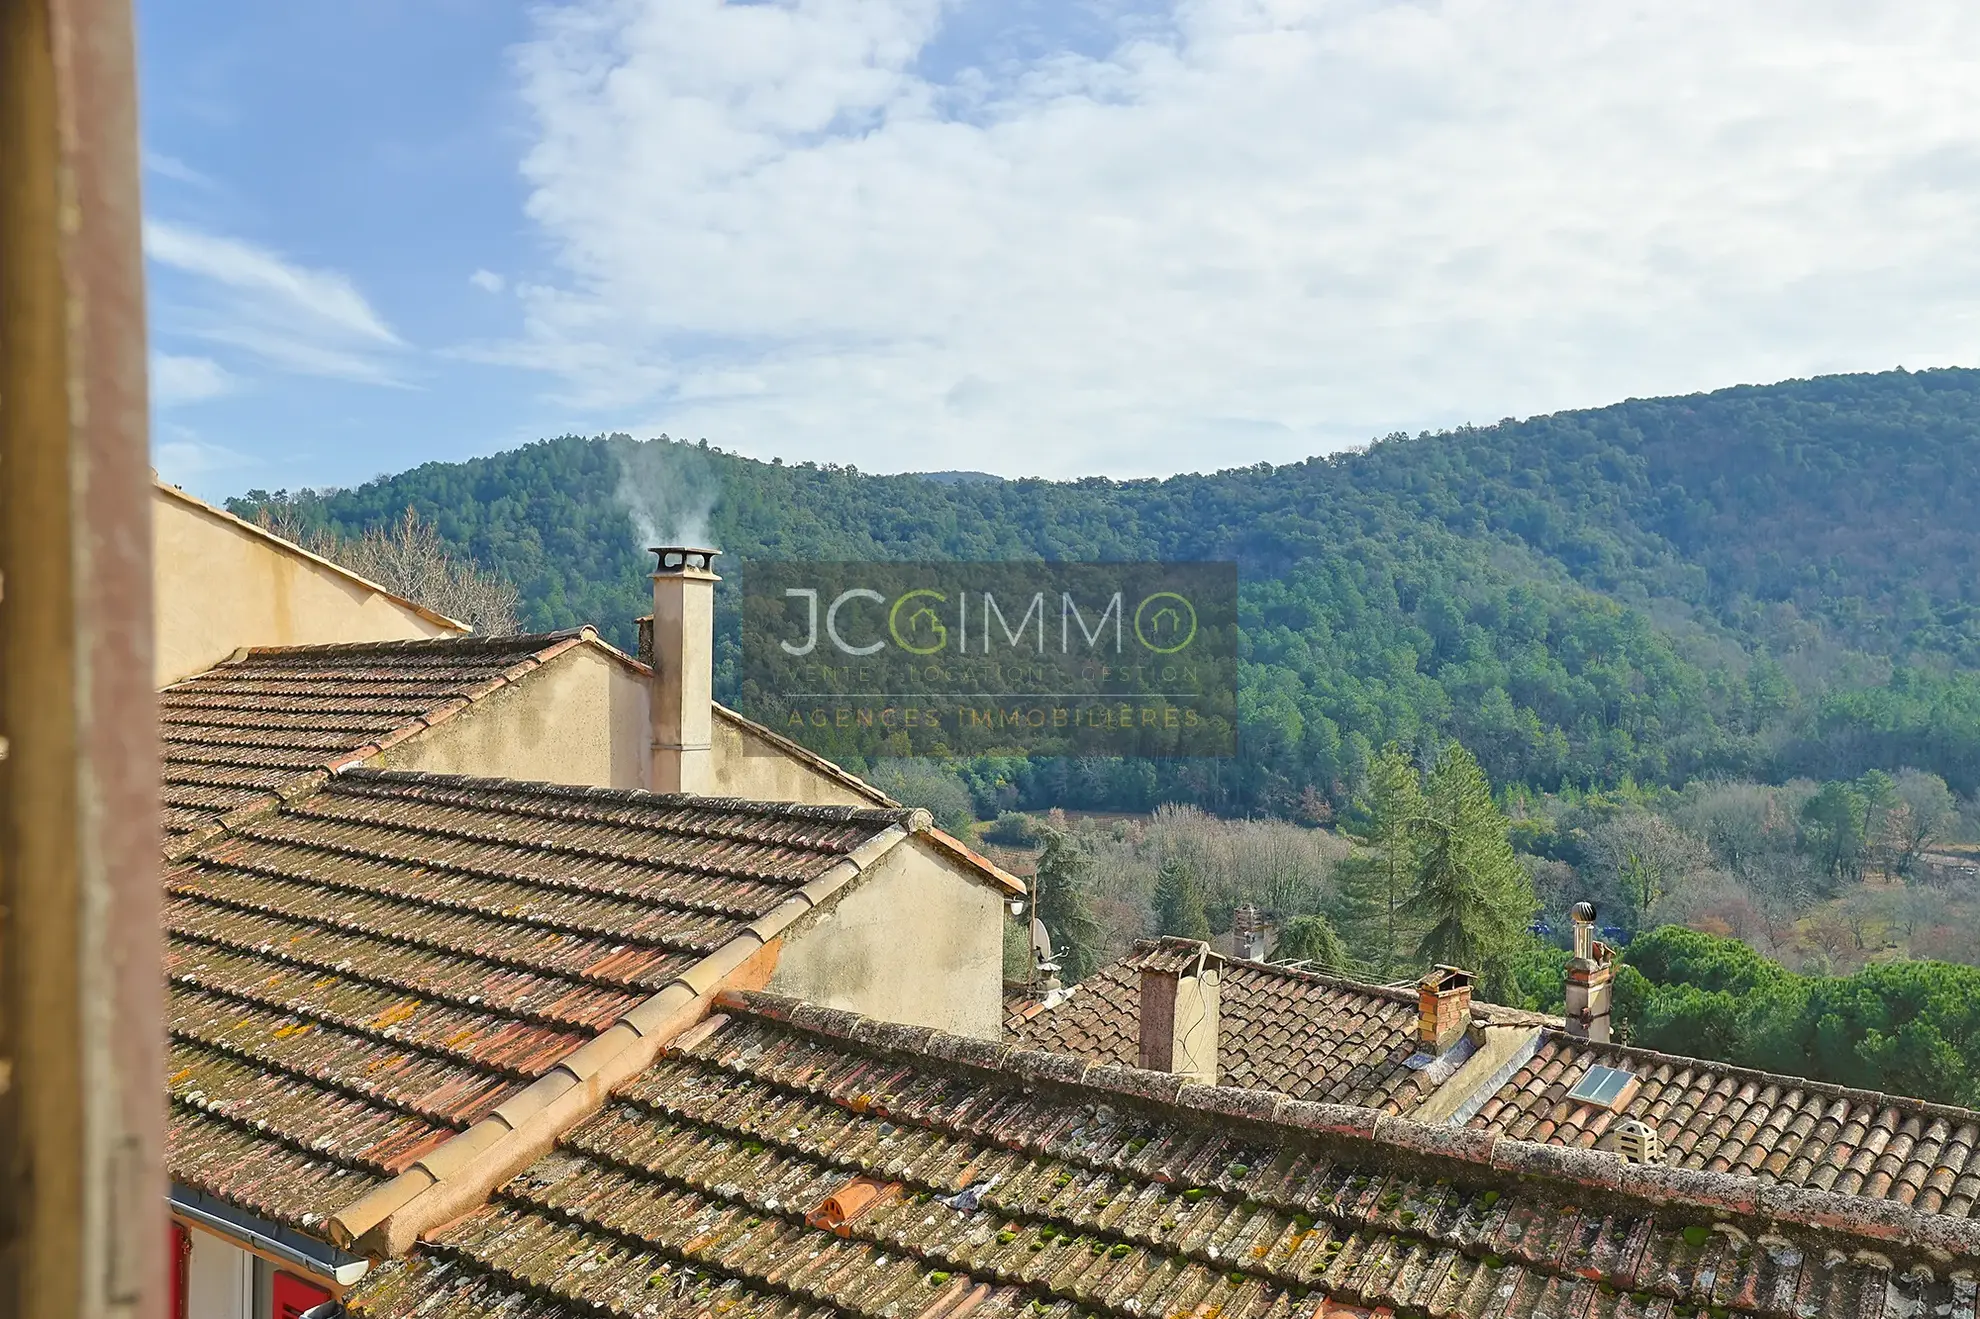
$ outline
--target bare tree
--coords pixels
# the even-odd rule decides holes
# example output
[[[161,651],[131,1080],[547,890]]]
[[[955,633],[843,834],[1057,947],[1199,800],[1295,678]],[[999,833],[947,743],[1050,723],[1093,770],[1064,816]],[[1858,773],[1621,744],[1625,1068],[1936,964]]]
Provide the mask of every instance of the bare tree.
[[[1957,823],[1958,807],[1952,792],[1937,774],[1906,768],[1897,774],[1894,784],[1896,803],[1884,812],[1874,844],[1884,858],[1888,869],[1902,876],[1910,876],[1921,855],[1944,836]]]
[[[1589,832],[1589,847],[1595,859],[1638,908],[1639,918],[1646,918],[1654,903],[1692,878],[1712,869],[1706,846],[1662,816],[1640,810],[1627,810],[1595,825]]]
[[[451,553],[433,524],[424,521],[410,505],[401,520],[389,528],[374,528],[356,537],[346,537],[333,530],[303,526],[285,502],[272,511],[264,504],[258,519],[263,528],[427,608],[470,624],[483,635],[509,635],[518,631],[519,592],[511,582]]]

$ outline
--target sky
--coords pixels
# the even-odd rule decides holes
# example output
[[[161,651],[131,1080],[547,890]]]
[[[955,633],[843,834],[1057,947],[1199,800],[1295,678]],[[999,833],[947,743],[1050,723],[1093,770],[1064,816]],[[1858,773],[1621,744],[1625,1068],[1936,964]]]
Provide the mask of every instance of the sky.
[[[206,496],[337,485],[570,433],[672,434],[764,459],[850,463],[871,471],[978,469],[1009,475],[1130,477],[1302,459],[1386,434],[1830,372],[1980,364],[1980,7],[1967,0],[1614,0],[590,0],[530,7],[476,0],[138,0],[155,461],[164,476]]]

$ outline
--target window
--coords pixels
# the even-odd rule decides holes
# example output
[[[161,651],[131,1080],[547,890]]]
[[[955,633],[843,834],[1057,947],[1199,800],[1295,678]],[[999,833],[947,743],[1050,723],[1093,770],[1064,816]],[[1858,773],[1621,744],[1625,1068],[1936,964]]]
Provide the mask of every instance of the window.
[[[1617,1108],[1635,1093],[1635,1078],[1630,1071],[1595,1065],[1578,1081],[1568,1095],[1568,1099],[1608,1108]]]

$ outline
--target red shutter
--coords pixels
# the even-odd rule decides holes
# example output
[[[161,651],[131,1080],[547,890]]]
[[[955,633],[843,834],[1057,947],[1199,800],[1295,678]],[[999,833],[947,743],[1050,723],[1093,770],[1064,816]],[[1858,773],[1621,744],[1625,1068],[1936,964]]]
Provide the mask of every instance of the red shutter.
[[[191,1242],[189,1231],[184,1225],[172,1221],[170,1244],[171,1307],[169,1312],[172,1319],[187,1319],[187,1280],[188,1264]]]
[[[278,1271],[272,1277],[272,1313],[269,1319],[298,1319],[305,1311],[333,1299],[328,1291],[285,1272]]]

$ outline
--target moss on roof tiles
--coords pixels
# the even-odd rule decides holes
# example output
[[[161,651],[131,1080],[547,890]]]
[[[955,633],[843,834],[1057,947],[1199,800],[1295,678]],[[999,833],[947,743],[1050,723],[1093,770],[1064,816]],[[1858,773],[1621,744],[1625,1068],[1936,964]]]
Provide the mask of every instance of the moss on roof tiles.
[[[164,873],[172,1038],[170,1170],[178,1181],[305,1232],[480,1117],[858,847],[915,818],[906,811],[792,808],[422,775],[350,773],[204,841]]]
[[[1218,1118],[1232,1102],[1199,1090],[1167,1105],[1077,1082],[1032,1081],[941,1038],[754,994],[724,997],[727,1023],[649,1069],[480,1210],[436,1232],[411,1258],[377,1268],[347,1300],[353,1315],[397,1319],[468,1304],[545,1316],[671,1314],[676,1290],[726,1298],[747,1313],[807,1310],[879,1317],[937,1312],[967,1295],[974,1313],[1139,1316],[1185,1314],[1314,1316],[1322,1303],[1423,1315],[1708,1313],[1781,1319],[1812,1313],[1882,1314],[1951,1303],[1959,1283],[1822,1247],[1819,1232],[1759,1248],[1757,1223],[1746,1236],[1706,1230],[1698,1216],[1648,1197],[1592,1193],[1567,1164],[1526,1174],[1406,1153],[1395,1143],[1325,1134],[1348,1110],[1270,1102],[1271,1120]],[[823,1206],[857,1183],[880,1191],[835,1228]]]

